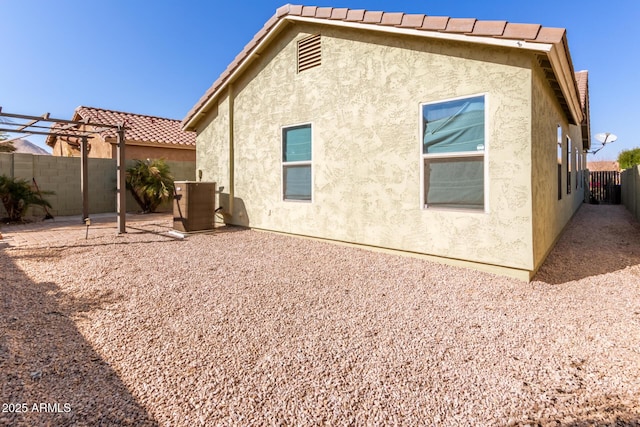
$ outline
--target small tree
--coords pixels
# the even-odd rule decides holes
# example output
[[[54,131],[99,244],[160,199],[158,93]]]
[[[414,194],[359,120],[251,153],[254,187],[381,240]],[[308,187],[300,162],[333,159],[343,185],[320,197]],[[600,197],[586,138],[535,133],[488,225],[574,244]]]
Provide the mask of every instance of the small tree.
[[[145,160],[147,161],[135,160],[135,165],[127,169],[126,186],[131,193],[134,199],[139,205],[144,213],[154,213],[161,203],[170,199],[174,193],[174,179],[170,172],[170,168],[163,159]]]
[[[13,222],[18,221],[22,221],[25,211],[32,205],[45,206],[51,208],[51,204],[40,195],[42,194],[33,191],[28,181],[9,177],[4,175],[0,175],[0,199],[8,215],[8,220]],[[41,192],[48,195],[54,193],[50,191]]]
[[[621,151],[618,158],[618,162],[621,169],[627,169],[639,164],[640,164],[640,148],[633,148],[635,149]]]

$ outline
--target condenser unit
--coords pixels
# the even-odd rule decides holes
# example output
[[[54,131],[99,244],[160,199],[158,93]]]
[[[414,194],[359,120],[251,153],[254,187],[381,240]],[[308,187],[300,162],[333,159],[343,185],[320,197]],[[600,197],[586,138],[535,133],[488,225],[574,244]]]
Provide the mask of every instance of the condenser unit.
[[[173,228],[178,231],[187,232],[214,230],[216,182],[175,181],[175,194],[173,208],[173,217],[174,215]]]

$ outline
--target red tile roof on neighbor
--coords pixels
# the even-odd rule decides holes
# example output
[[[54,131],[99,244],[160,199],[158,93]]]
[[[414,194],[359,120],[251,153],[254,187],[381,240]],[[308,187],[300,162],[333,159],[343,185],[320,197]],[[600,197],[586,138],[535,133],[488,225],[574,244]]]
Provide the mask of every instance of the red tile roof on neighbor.
[[[196,133],[182,130],[180,120],[150,116],[83,106],[75,109],[73,120],[88,120],[89,124],[94,123],[114,125],[125,123],[125,137],[128,142],[133,141],[142,143],[186,147],[195,147]],[[106,139],[116,138],[116,133],[114,129],[110,129],[101,134]],[[48,136],[46,144],[53,146],[55,139]]]
[[[454,18],[443,16],[430,16],[422,14],[391,13],[387,12],[325,7],[294,5],[288,4],[277,9],[276,13],[250,41],[189,112],[182,122],[184,129],[193,129],[192,119],[204,112],[203,108],[216,92],[224,86],[232,75],[276,26],[282,19],[309,19],[327,23],[338,22],[366,25],[370,28],[391,27],[408,31],[416,31],[466,36],[518,41],[528,43],[549,44],[556,45],[566,57],[571,77],[573,79],[573,68],[569,54],[565,29],[546,27],[536,24],[511,23],[503,21],[478,20],[474,18]]]
[[[619,163],[616,161],[607,160],[603,161],[591,161],[587,162],[587,169],[591,171],[620,171]]]

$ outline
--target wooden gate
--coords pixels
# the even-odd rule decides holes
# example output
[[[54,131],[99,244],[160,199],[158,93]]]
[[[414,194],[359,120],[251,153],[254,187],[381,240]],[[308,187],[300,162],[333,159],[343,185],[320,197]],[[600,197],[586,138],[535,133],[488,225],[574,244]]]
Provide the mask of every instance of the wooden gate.
[[[616,171],[589,171],[589,177],[590,203],[616,204],[621,204],[620,172]]]

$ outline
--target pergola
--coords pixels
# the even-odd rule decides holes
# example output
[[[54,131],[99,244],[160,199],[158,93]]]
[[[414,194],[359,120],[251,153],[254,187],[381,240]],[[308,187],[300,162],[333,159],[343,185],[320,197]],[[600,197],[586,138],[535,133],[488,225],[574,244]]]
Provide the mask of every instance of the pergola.
[[[118,234],[126,233],[126,187],[125,156],[125,124],[121,123],[116,125],[93,122],[88,119],[79,121],[51,118],[48,112],[40,116],[35,116],[7,113],[3,113],[0,105],[0,117],[5,117],[16,120],[16,122],[0,122],[0,132],[30,135],[40,135],[73,138],[78,138],[81,142],[81,187],[83,208],[83,221],[88,224],[89,215],[88,202],[88,140],[89,136],[110,130],[115,130],[117,135],[117,220]],[[90,131],[86,125],[90,125],[94,128]]]

